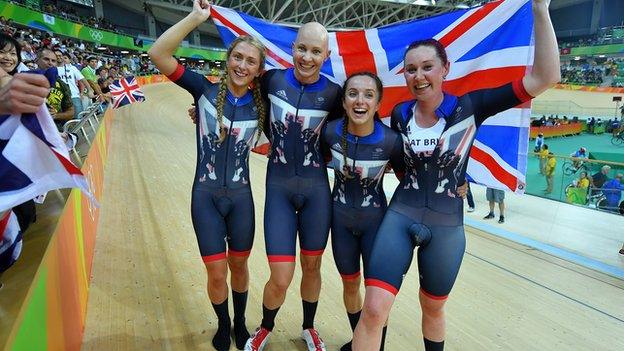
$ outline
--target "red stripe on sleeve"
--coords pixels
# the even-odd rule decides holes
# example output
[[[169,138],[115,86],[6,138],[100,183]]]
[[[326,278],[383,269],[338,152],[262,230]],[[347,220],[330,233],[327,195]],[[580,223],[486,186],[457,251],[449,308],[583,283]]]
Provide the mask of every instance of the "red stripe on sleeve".
[[[512,87],[514,92],[516,96],[520,101],[525,102],[530,100],[534,98],[534,97],[529,94],[528,93],[525,88],[522,79],[520,79],[512,82]]]
[[[179,63],[175,71],[166,77],[168,78],[173,82],[174,82],[181,78],[185,70],[185,68],[180,64]]]

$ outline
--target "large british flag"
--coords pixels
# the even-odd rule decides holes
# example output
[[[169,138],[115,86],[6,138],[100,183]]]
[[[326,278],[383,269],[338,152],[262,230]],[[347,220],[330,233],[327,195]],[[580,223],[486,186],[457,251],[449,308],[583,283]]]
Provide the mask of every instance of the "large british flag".
[[[134,76],[128,76],[115,80],[109,87],[113,100],[113,108],[118,108],[132,103],[145,101],[145,97],[138,84]]]
[[[403,76],[403,57],[406,47],[415,40],[433,38],[440,40],[447,49],[451,67],[444,86],[445,91],[458,96],[474,90],[499,86],[523,76],[532,63],[533,57],[532,32],[533,22],[530,0],[508,0],[489,3],[483,6],[449,13],[421,20],[416,20],[374,29],[330,33],[329,39],[331,55],[322,68],[322,73],[334,81],[341,83],[352,73],[365,70],[377,73],[384,83],[384,99],[380,111],[382,116],[388,116],[395,103],[410,99]],[[474,181],[488,186],[520,193],[524,192],[529,129],[530,105],[526,104],[503,112],[487,120],[479,130],[470,155],[468,174]],[[226,46],[237,36],[248,34],[260,39],[268,48],[267,67],[272,68],[292,67],[291,45],[296,37],[296,30],[264,21],[230,9],[212,6],[212,17]]]

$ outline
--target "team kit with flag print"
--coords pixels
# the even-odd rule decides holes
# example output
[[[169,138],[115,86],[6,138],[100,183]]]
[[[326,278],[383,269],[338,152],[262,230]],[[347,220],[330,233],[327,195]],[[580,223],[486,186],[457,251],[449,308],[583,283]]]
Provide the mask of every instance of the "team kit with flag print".
[[[434,17],[365,30],[328,32],[318,23],[303,24],[298,30],[263,20],[200,0],[194,0],[192,12],[160,36],[148,53],[160,72],[194,97],[197,161],[192,192],[191,215],[201,257],[208,271],[208,294],[219,323],[211,344],[218,350],[230,350],[230,334],[239,350],[260,351],[268,345],[295,268],[298,239],[303,273],[300,289],[303,313],[302,336],[308,350],[327,350],[314,321],[319,302],[321,258],[331,235],[334,259],[345,290],[345,309],[354,337],[339,350],[384,350],[389,311],[413,260],[418,263],[420,290],[418,298],[423,312],[423,339],[425,351],[444,350],[444,307],[459,272],[465,248],[463,197],[468,181],[521,194],[525,188],[531,99],[558,81],[559,59],[548,9],[550,0],[503,0]],[[19,159],[6,154],[15,133],[29,130],[27,119],[38,120],[45,130],[49,116],[43,111],[35,116],[0,117],[0,173],[12,172],[21,180],[0,191],[0,228],[6,231],[5,253],[17,250],[19,235],[9,208],[43,191],[65,186],[79,186],[86,190],[83,177],[54,142],[39,142],[47,157],[61,159],[60,166],[48,171],[66,174],[53,184],[38,178],[46,170],[20,168]],[[234,329],[228,311],[229,286],[213,280],[210,272],[228,271],[227,261],[245,266],[254,242],[255,214],[250,182],[249,151],[263,144],[269,144],[264,207],[264,236],[271,275],[262,296],[262,321],[251,335],[244,324],[249,275],[239,278],[247,281],[245,288],[231,286],[234,311]],[[226,72],[218,84],[178,64],[171,51],[186,35],[210,17],[228,49]],[[134,77],[128,76],[110,85],[114,108],[146,100]],[[383,189],[383,177],[391,171],[400,181],[389,202]],[[42,141],[41,126],[36,132],[21,137]],[[328,169],[333,170],[334,185],[330,192]],[[362,282],[367,290],[363,301],[358,290]]]

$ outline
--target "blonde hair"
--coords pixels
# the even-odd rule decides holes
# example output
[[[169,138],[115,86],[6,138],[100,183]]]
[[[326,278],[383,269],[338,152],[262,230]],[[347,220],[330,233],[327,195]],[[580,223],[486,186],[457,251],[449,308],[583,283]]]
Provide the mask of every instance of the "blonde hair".
[[[226,136],[225,129],[223,123],[223,114],[227,89],[227,84],[228,74],[227,76],[227,69],[221,78],[216,100],[217,120],[219,127],[219,143],[223,142]],[[266,47],[257,39],[248,35],[244,35],[236,38],[230,45],[227,51],[226,58],[229,60],[231,54],[234,48],[240,43],[244,42],[256,48],[259,53],[259,72],[263,71],[265,66],[266,52]],[[253,81],[253,94],[254,102],[256,106],[258,114],[258,132],[257,139],[259,139],[261,135],[266,116],[266,109],[261,96],[260,87],[260,81],[257,76]]]

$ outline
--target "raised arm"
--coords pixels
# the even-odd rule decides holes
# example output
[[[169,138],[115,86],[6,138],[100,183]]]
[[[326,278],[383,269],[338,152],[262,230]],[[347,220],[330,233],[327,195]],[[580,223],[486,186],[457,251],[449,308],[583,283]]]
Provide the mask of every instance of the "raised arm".
[[[548,10],[550,0],[532,0],[532,10],[534,18],[535,44],[534,64],[531,72],[523,78],[523,82],[526,92],[534,97],[537,96],[561,80],[560,70],[560,63],[559,52],[555,34]]]
[[[209,18],[210,14],[210,3],[206,0],[194,0],[193,5],[193,10],[184,18],[166,31],[160,36],[149,50],[148,53],[152,61],[162,74],[166,75],[170,75],[176,70],[178,63],[173,54],[185,37],[198,26]]]

